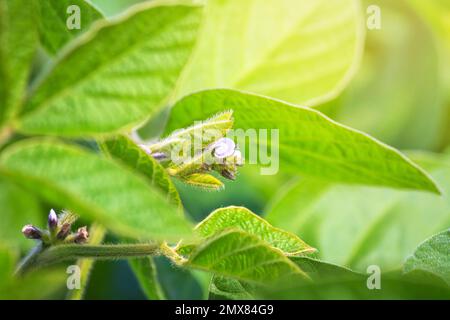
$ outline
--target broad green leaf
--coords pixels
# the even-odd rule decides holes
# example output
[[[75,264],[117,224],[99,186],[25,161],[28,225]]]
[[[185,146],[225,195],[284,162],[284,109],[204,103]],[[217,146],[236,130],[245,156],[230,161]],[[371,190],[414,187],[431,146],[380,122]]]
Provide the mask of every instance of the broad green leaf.
[[[210,295],[211,299],[249,299],[260,298],[283,299],[400,299],[429,299],[433,298],[442,299],[450,297],[450,291],[438,283],[429,282],[428,279],[424,279],[405,277],[396,273],[381,274],[381,289],[371,290],[367,287],[367,281],[370,274],[361,274],[341,266],[306,257],[291,257],[290,259],[295,263],[312,278],[313,282],[300,282],[292,281],[288,278],[285,283],[280,283],[275,287],[267,287],[250,284],[246,282],[224,277],[214,276],[211,282]]]
[[[235,129],[269,130],[274,129],[278,130],[279,144],[272,146],[271,139],[258,139],[259,147],[279,148],[279,169],[296,174],[304,174],[326,180],[337,182],[356,183],[413,189],[426,190],[438,193],[436,185],[425,172],[396,150],[376,140],[365,134],[347,127],[335,122],[316,111],[308,108],[299,107],[248,93],[225,89],[204,91],[190,95],[181,100],[174,106],[165,132],[170,132],[178,128],[186,126],[196,120],[202,119],[224,110],[234,110]],[[255,144],[256,140],[249,143]]]
[[[315,199],[306,206],[294,200],[296,194],[308,194],[310,183],[304,181],[294,186],[277,202],[267,214],[266,219],[274,225],[299,235],[308,243],[317,248],[321,259],[349,267],[364,272],[369,265],[379,265],[383,271],[400,268],[405,260],[422,240],[450,226],[450,200],[448,196],[450,189],[450,170],[449,159],[428,156],[431,160],[418,162],[429,168],[432,175],[443,188],[444,195],[440,197],[431,194],[412,191],[397,191],[389,189],[336,185],[331,185],[323,189]],[[279,208],[290,208],[289,213],[279,211]]]
[[[296,264],[316,282],[335,281],[337,278],[341,281],[346,280],[362,280],[364,284],[367,280],[363,275],[355,272],[345,267],[312,258],[308,257],[291,257],[290,259]]]
[[[81,287],[76,290],[68,290],[66,298],[68,300],[80,300],[84,298],[90,279],[90,275],[94,265],[95,260],[86,258],[84,259],[78,259],[77,264],[80,269],[80,283]],[[106,230],[101,226],[95,223],[89,230],[89,239],[88,243],[91,245],[97,245],[101,244],[105,236]]]
[[[431,237],[419,245],[412,255],[406,261],[404,267],[404,272],[407,273],[419,270],[429,272],[441,278],[450,286],[450,229]]]
[[[0,217],[0,242],[11,247],[16,247],[22,249],[29,249],[33,246],[33,242],[25,238],[21,232],[22,227],[27,224],[34,224],[38,226],[44,226],[45,221],[37,198],[27,192],[18,186],[0,178],[0,202],[1,206]]]
[[[135,174],[126,167],[75,146],[71,146],[51,139],[35,139],[16,144],[4,151],[0,159],[0,172],[18,181],[51,202],[72,210],[78,214],[99,222],[106,227],[124,236],[135,238],[167,240],[177,240],[191,234],[190,224],[181,216],[176,208],[169,204],[162,194],[151,186],[144,177]]]
[[[102,149],[113,157],[120,160],[125,164],[144,175],[150,181],[152,185],[159,189],[164,194],[170,202],[176,206],[181,208],[182,204],[178,193],[171,179],[168,175],[163,167],[152,157],[147,154],[129,138],[125,136],[115,136],[117,137],[104,141],[102,144]]]
[[[96,6],[101,9],[102,12],[109,16],[117,14],[122,12],[129,7],[140,2],[149,1],[147,0],[90,0],[90,2],[94,4]]]
[[[145,120],[165,104],[174,87],[178,77],[189,56],[196,37],[197,29],[201,19],[202,9],[195,5],[159,4],[151,3],[138,6],[114,20],[98,23],[70,46],[58,59],[37,85],[26,106],[26,115],[17,126],[22,132],[74,136],[88,136],[108,134],[130,128]]]
[[[315,284],[339,282],[358,281],[364,287],[366,282],[366,277],[351,270],[344,267],[307,257],[290,257],[290,260],[293,262],[311,278]],[[258,295],[267,291],[264,287],[253,285],[244,281],[218,276],[213,276],[210,286],[210,298],[215,299],[230,299],[234,300],[247,299],[255,299]],[[287,283],[279,285],[290,287],[296,283],[291,283],[291,279],[287,278]]]
[[[164,300],[165,298],[164,294],[160,285],[158,281],[156,265],[151,257],[146,258],[129,260],[129,263],[140,285],[142,290],[146,296],[150,300]]]
[[[211,280],[209,290],[209,300],[221,300],[225,299],[230,300],[249,300],[253,299],[251,291],[251,285],[245,282],[221,276],[214,275]]]
[[[50,54],[55,54],[70,41],[87,30],[93,22],[102,18],[102,14],[91,4],[87,1],[83,0],[39,0],[41,16],[40,25],[40,35],[42,44]],[[78,19],[76,15],[79,15],[79,28],[68,27],[73,24],[71,17]]]
[[[36,15],[37,3],[35,0],[2,0],[0,3],[0,127],[8,120],[16,115],[19,107],[23,99],[34,55],[38,45],[38,34],[36,28],[38,21],[38,15]]]
[[[232,207],[218,209],[212,213],[200,223],[196,226],[195,230],[204,238],[213,236],[227,229],[238,229],[256,237],[266,242],[273,247],[278,249],[287,255],[294,255],[310,253],[316,250],[309,246],[298,237],[293,234],[274,227],[266,221],[246,208],[242,207]]]
[[[325,0],[310,1],[306,0],[208,0],[206,8],[205,19],[193,57],[184,73],[177,91],[178,97],[206,88],[226,87],[250,91],[274,97],[295,103],[311,106],[337,95],[347,83],[354,73],[363,49],[364,28],[362,22],[359,1]]]
[[[307,276],[279,250],[273,248],[266,243],[254,236],[244,232],[230,229],[223,232],[210,238],[194,250],[187,263],[187,266],[211,272],[216,274],[233,278],[240,280],[258,283],[267,283],[279,281],[288,276],[292,276],[299,281],[306,281]]]

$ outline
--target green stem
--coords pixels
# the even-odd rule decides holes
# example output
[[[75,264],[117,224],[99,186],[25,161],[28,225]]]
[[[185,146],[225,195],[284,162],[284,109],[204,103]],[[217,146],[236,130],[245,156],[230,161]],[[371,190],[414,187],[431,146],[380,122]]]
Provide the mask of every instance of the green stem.
[[[147,244],[130,244],[108,245],[78,245],[76,244],[60,245],[55,246],[44,249],[40,246],[36,247],[24,260],[19,266],[16,272],[16,275],[22,275],[31,270],[58,263],[65,261],[69,261],[83,258],[87,258],[107,260],[125,259],[133,257],[141,257],[158,255],[160,251],[159,249],[160,245],[155,243],[151,243]]]
[[[67,290],[66,300],[81,300],[85,294],[87,286],[89,281],[89,277],[95,261],[94,259],[85,258],[77,260],[77,264],[80,269],[80,282],[81,286],[80,290]],[[104,238],[106,231],[101,225],[95,224],[90,228],[89,237],[89,245],[100,245]]]

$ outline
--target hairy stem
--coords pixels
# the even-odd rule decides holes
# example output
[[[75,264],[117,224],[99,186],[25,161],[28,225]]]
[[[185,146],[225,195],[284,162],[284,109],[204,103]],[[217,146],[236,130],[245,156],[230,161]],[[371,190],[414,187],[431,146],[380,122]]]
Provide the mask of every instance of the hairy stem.
[[[100,259],[104,260],[125,259],[132,257],[141,257],[158,255],[160,251],[159,249],[160,245],[155,243],[151,243],[147,244],[131,244],[109,245],[78,245],[76,244],[60,245],[55,246],[44,249],[39,245],[25,258],[16,271],[16,275],[22,275],[31,270],[62,262],[84,258]]]
[[[89,281],[89,277],[95,261],[94,259],[84,258],[78,260],[77,264],[80,268],[80,272],[81,280],[80,282],[81,286],[80,290],[68,290],[66,298],[68,300],[81,300],[84,295]],[[90,229],[89,238],[89,245],[100,245],[104,238],[106,232],[105,228],[98,224],[94,224]]]

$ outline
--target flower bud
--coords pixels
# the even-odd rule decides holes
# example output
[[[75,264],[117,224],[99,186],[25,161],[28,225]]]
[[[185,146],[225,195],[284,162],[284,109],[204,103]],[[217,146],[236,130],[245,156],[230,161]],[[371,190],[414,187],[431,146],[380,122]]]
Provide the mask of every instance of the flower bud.
[[[235,163],[237,166],[241,166],[243,165],[243,161],[241,152],[239,150],[235,150],[234,155],[233,154]]]
[[[57,237],[59,240],[63,240],[68,236],[70,232],[71,224],[67,223],[64,223],[61,227],[58,233],[57,232]]]
[[[151,156],[156,160],[163,160],[167,159],[167,155],[165,153],[161,152],[154,152],[156,153],[152,153]]]
[[[223,159],[228,157],[232,155],[235,151],[236,146],[233,140],[228,138],[221,138],[212,144],[211,147],[213,151],[213,155],[217,158],[219,159]]]
[[[79,243],[79,244],[87,242],[89,235],[88,231],[86,226],[83,227],[78,229],[74,241],[75,243]]]
[[[224,177],[231,180],[235,180],[236,176],[235,178],[235,172],[232,171],[228,169],[224,169],[222,170],[221,170],[220,174]]]
[[[52,209],[51,208],[48,218],[48,226],[49,230],[53,231],[57,228],[58,222],[58,218],[55,211]]]
[[[42,232],[37,228],[32,225],[25,225],[22,229],[22,233],[24,234],[26,238],[31,239],[41,239],[42,237]]]

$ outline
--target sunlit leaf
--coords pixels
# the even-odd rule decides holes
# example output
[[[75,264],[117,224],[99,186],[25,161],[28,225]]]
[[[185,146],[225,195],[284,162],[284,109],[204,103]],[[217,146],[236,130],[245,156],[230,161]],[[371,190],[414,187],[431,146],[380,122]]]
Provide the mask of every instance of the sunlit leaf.
[[[0,3],[0,126],[15,115],[16,115],[20,104],[24,97],[24,92],[30,72],[32,62],[38,43],[38,34],[36,28],[38,21],[38,16],[35,14],[37,10],[37,2],[34,0],[2,0]]]
[[[433,236],[422,243],[421,243],[411,256],[405,261],[404,270],[406,273],[418,270],[429,272],[440,277],[450,285],[450,229]]]
[[[287,104],[280,101],[237,91],[224,89],[204,91],[190,95],[181,100],[173,107],[171,116],[165,132],[170,132],[178,128],[186,126],[196,120],[202,119],[224,110],[233,110],[235,121],[234,129],[269,130],[274,129],[278,130],[279,142],[275,141],[273,146],[271,139],[259,139],[259,141],[250,141],[250,145],[259,143],[260,147],[279,148],[279,169],[293,173],[314,176],[324,180],[339,182],[356,183],[424,190],[438,192],[436,185],[426,173],[400,153],[365,134],[334,122],[317,111],[310,109]],[[277,158],[272,154],[273,162],[278,162]],[[258,149],[249,147],[249,150]]]
[[[309,246],[298,237],[290,233],[274,227],[262,218],[258,216],[246,208],[242,207],[227,207],[216,210],[212,213],[200,223],[196,226],[195,230],[204,238],[213,236],[227,229],[236,229],[241,230],[266,242],[270,245],[280,250],[287,255],[294,255],[310,253],[316,250]]]
[[[120,160],[125,164],[144,175],[151,183],[151,184],[163,192],[171,203],[181,208],[181,201],[177,191],[171,179],[168,175],[163,167],[151,156],[146,153],[129,138],[125,136],[116,136],[116,137],[105,141],[102,145],[104,151],[113,157]]]
[[[58,59],[38,84],[27,104],[25,118],[17,125],[21,131],[29,133],[41,133],[74,136],[89,136],[103,134],[108,134],[134,126],[145,120],[162,106],[173,90],[178,77],[190,54],[201,18],[201,7],[190,5],[165,4],[157,5],[152,2],[135,7],[132,11],[113,20],[98,23],[74,43]]]
[[[193,58],[183,76],[178,92],[178,97],[201,89],[223,87],[247,90],[293,102],[306,105],[313,105],[337,95],[347,83],[354,73],[362,52],[364,31],[361,16],[359,1],[325,0],[310,1],[306,0],[246,0],[211,0],[207,2],[205,19]]]
[[[89,29],[90,26],[93,22],[102,18],[102,14],[93,6],[88,1],[82,0],[39,0],[41,16],[40,25],[40,31],[41,41],[45,48],[52,54],[56,53],[65,45],[77,36]],[[79,14],[79,28],[75,27],[70,29],[67,23],[70,17]],[[75,9],[73,6],[79,7]]]
[[[228,230],[210,238],[204,243],[195,249],[189,259],[187,266],[211,272],[216,274],[250,282],[261,283],[267,283],[279,281],[285,277],[292,276],[299,281],[307,281],[306,275],[279,250],[271,247],[266,243],[254,236],[241,231],[232,230]]]
[[[0,172],[15,179],[43,197],[62,207],[70,209],[81,215],[97,221],[106,227],[123,235],[135,238],[170,240],[177,240],[189,235],[191,231],[190,224],[181,216],[176,208],[168,203],[163,194],[154,188],[142,177],[136,175],[126,167],[77,147],[64,144],[55,140],[47,139],[37,139],[16,144],[5,151],[0,158]]]

